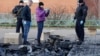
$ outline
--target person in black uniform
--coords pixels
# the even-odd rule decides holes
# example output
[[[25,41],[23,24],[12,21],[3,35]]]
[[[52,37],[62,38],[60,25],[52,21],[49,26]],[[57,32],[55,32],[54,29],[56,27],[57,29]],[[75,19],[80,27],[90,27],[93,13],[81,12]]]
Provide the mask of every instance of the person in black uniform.
[[[84,0],[79,0],[79,5],[76,10],[74,20],[76,20],[76,24],[75,29],[77,36],[79,40],[78,44],[79,42],[81,44],[84,40],[84,27],[85,21],[87,14],[88,8],[85,4]]]
[[[22,10],[24,6],[24,4],[22,0],[20,2],[19,0],[19,5],[15,6],[15,7],[12,11],[13,14],[15,14],[13,15],[17,17],[16,28],[16,33],[19,33],[20,32],[20,28],[22,28],[22,34],[24,32],[24,28],[23,27],[21,14]]]

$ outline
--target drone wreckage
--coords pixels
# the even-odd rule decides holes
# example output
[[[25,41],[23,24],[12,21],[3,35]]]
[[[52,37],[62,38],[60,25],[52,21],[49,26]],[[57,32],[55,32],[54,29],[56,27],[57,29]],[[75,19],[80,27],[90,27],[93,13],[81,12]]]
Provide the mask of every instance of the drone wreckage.
[[[35,43],[36,44],[24,45],[18,45],[4,44],[0,44],[0,56],[67,56],[67,55],[72,48],[73,47],[73,43],[71,41],[67,40],[65,40],[61,39],[59,35],[53,35],[49,36],[49,37],[48,41],[43,42],[41,46],[39,46]]]

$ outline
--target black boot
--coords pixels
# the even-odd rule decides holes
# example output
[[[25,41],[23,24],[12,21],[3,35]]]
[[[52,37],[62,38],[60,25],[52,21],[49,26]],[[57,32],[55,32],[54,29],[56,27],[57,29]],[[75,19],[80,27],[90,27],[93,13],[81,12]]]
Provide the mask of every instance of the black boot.
[[[31,44],[27,41],[24,41],[23,44],[25,45],[29,45]]]

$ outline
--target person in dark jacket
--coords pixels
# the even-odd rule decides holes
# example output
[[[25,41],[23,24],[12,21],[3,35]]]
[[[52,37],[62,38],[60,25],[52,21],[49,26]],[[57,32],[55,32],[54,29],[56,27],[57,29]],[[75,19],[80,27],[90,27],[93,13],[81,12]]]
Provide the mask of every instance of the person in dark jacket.
[[[86,3],[82,0],[79,0],[79,5],[76,10],[74,19],[76,20],[76,25],[75,30],[79,40],[79,44],[81,44],[84,40],[84,26],[87,14],[88,8],[85,4]]]
[[[21,14],[23,7],[24,7],[23,2],[22,0],[20,2],[19,0],[19,5],[15,6],[15,7],[12,11],[13,14],[17,17],[16,28],[16,33],[19,33],[20,32],[20,28],[22,28],[22,34],[24,32],[24,28],[23,27]]]
[[[33,3],[32,0],[24,0],[25,5],[22,11],[22,16],[24,29],[24,40],[23,44],[29,44],[29,42],[27,40],[28,34],[30,29],[31,21],[31,11],[30,7],[32,4]]]
[[[44,9],[44,3],[43,2],[39,2],[39,4],[37,8],[36,9],[36,17],[38,29],[37,38],[38,45],[41,45],[41,40],[40,42],[42,32],[43,30],[45,18],[46,17],[48,16],[50,11],[48,10],[50,9]]]

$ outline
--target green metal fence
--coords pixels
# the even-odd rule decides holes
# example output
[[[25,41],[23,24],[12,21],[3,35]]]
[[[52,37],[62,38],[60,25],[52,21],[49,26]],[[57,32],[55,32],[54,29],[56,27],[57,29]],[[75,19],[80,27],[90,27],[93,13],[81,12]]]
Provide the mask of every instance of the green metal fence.
[[[52,27],[74,27],[75,26],[75,22],[72,21],[74,20],[69,20],[71,19],[67,20],[69,19],[65,20],[49,20],[45,22],[45,26]],[[100,27],[100,20],[97,20],[93,19],[91,20],[86,20],[85,27],[94,27],[92,26],[96,27]]]
[[[47,27],[74,27],[75,26],[75,22],[73,22],[73,14],[72,16],[68,16],[68,17],[65,16],[63,17],[59,20],[53,18],[52,20],[52,18],[46,19],[45,24],[43,24]],[[2,14],[1,12],[0,17],[0,27],[3,27],[1,26],[6,27],[15,27],[16,25],[16,19],[13,18],[16,18],[12,16],[14,15],[7,13],[9,14],[4,14],[6,13]],[[96,17],[91,17],[91,19],[87,19],[85,25],[85,27],[92,27],[90,26],[96,27],[100,27],[100,19],[96,20],[98,19],[93,19]],[[34,13],[32,16],[32,26],[37,26],[36,19],[34,19],[35,17]]]
[[[74,27],[75,26],[75,22],[72,21],[74,20],[68,19],[64,19],[60,20],[46,20],[44,25],[47,27]],[[89,27],[93,26],[96,27],[100,27],[100,20],[90,19],[92,20],[86,20],[85,27]],[[16,23],[14,19],[13,20],[9,19],[10,20],[0,21],[0,26],[9,27],[7,26],[12,27],[16,26]],[[36,20],[32,20],[32,26],[37,26]]]

